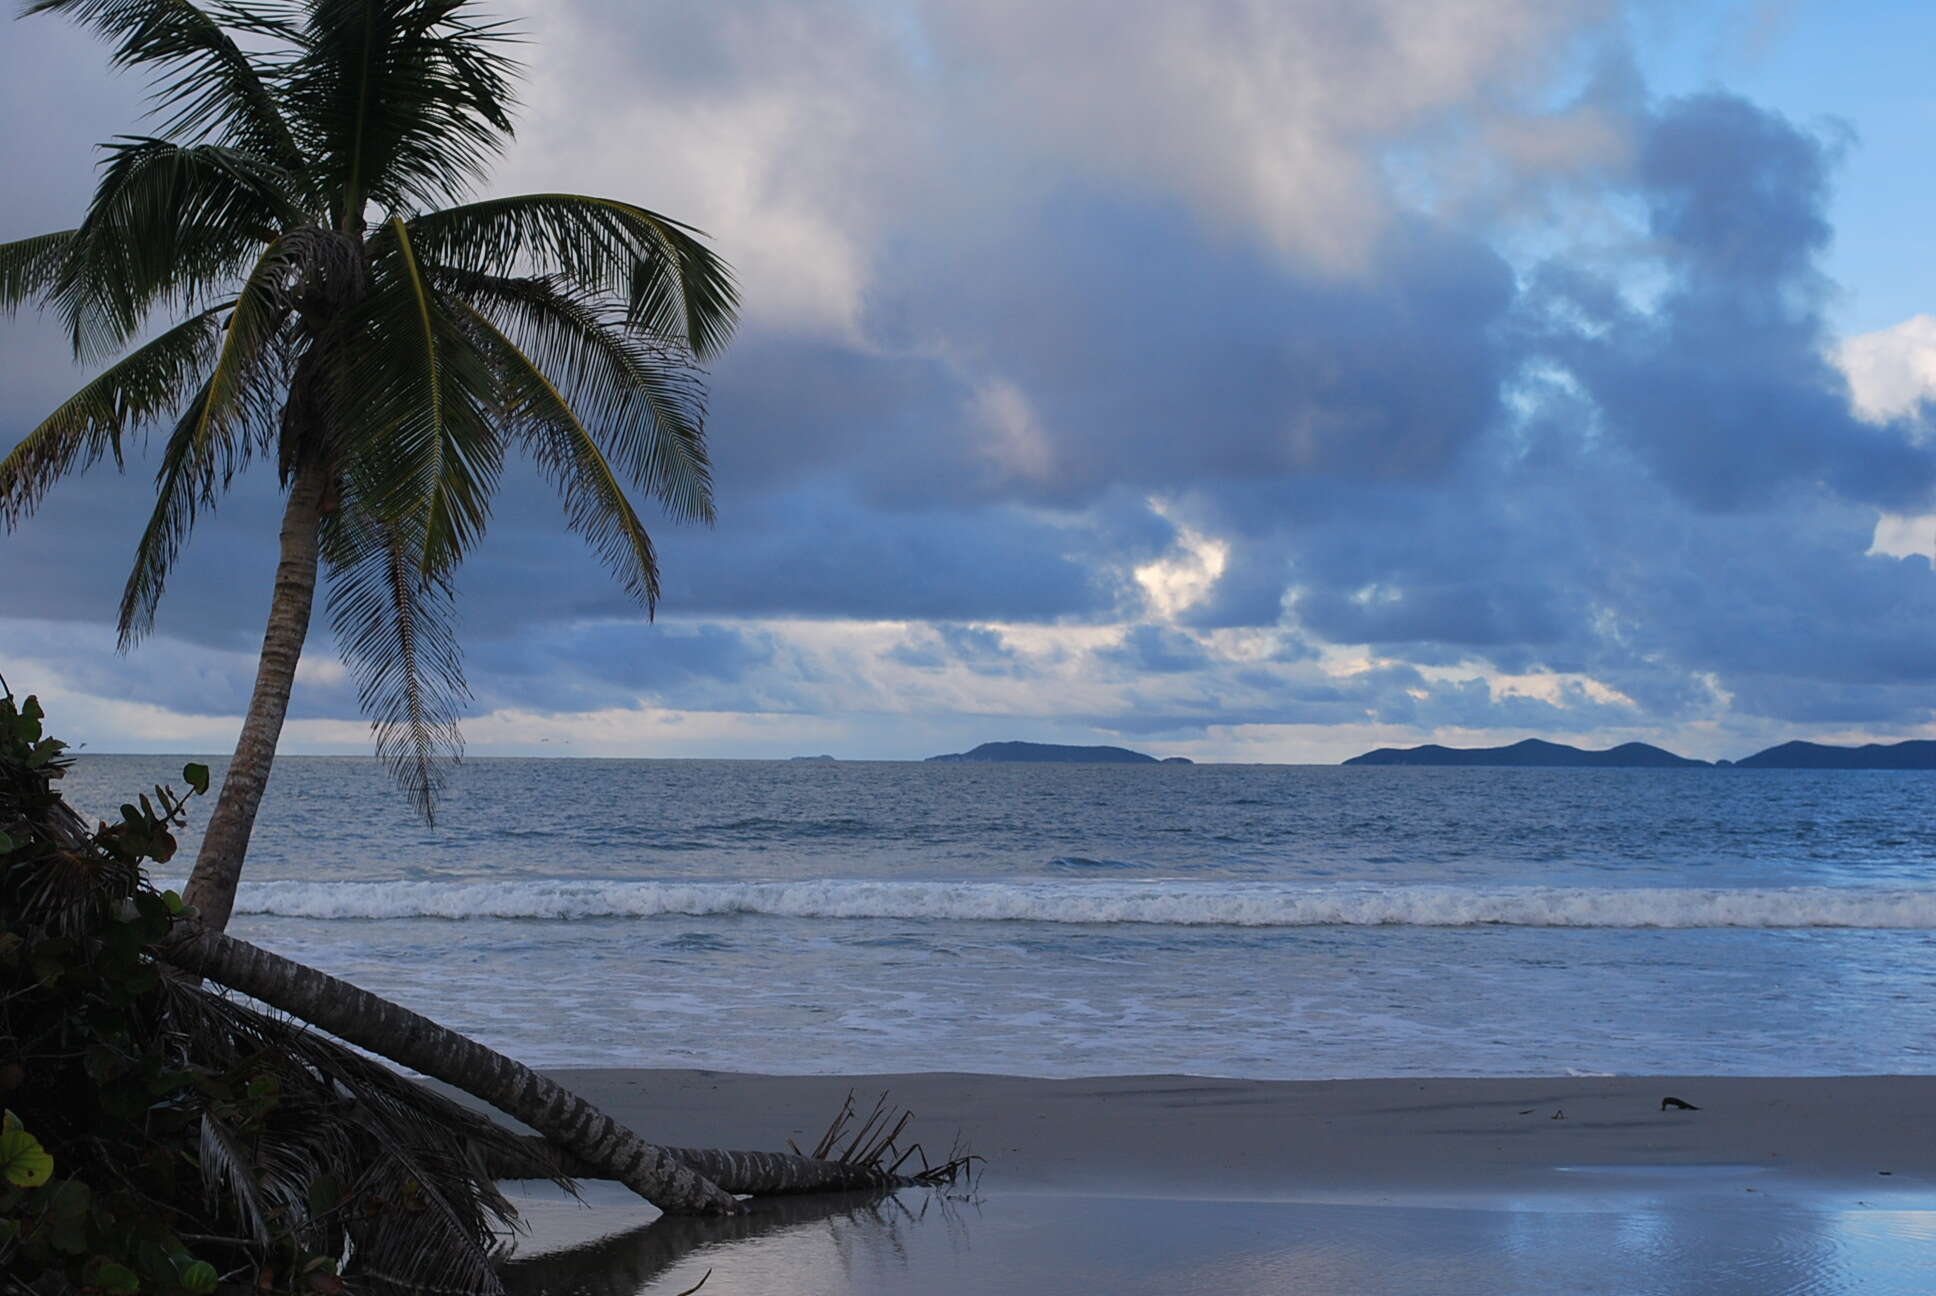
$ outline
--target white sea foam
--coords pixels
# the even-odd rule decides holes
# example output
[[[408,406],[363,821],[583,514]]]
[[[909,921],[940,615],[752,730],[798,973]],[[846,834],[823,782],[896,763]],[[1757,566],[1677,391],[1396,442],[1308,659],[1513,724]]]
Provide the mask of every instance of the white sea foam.
[[[972,882],[827,879],[791,882],[522,881],[510,882],[263,882],[243,885],[236,912],[317,919],[506,918],[566,920],[738,915],[813,918],[1212,926],[1259,928],[1331,925],[1447,927],[1490,925],[1567,928],[1809,928],[1936,929],[1936,888],[1799,887],[1752,889],[1307,885],[1229,882]]]

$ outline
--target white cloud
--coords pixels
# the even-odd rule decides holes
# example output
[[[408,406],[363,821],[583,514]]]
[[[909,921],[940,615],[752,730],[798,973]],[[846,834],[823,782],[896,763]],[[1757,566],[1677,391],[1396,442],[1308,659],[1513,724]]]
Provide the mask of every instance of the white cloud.
[[[1847,377],[1853,409],[1866,421],[1882,423],[1904,418],[1919,419],[1922,402],[1936,399],[1936,317],[1920,313],[1892,327],[1847,339],[1834,353],[1834,358]],[[1936,515],[1906,515],[1884,514],[1879,517],[1869,553],[1901,557],[1927,557],[1936,562]]]
[[[857,341],[875,251],[883,240],[889,210],[881,196],[907,187],[923,156],[923,105],[909,93],[906,50],[886,16],[835,0],[770,0],[704,6],[698,30],[669,14],[583,0],[550,0],[533,26],[542,36],[522,52],[532,60],[518,147],[492,180],[500,192],[560,188],[623,197],[703,228],[739,275],[747,320]]]
[[[1848,378],[1853,407],[1864,420],[1880,423],[1915,414],[1924,400],[1936,399],[1936,317],[1921,313],[1892,327],[1850,338],[1837,349],[1834,357]]]
[[[1170,552],[1152,562],[1135,568],[1132,575],[1144,591],[1152,610],[1161,618],[1171,620],[1207,597],[1226,568],[1230,548],[1228,544],[1182,524],[1178,524],[1175,545]],[[1158,500],[1150,500],[1150,507],[1156,514],[1172,520],[1171,510]]]
[[[1524,92],[1542,86],[1566,40],[1612,9],[1600,0],[1358,0],[1216,0],[1181,5],[1164,0],[963,0],[931,6],[948,48],[964,52],[963,76],[981,89],[987,110],[1013,139],[1057,158],[1065,166],[1180,195],[1213,220],[1319,267],[1349,272],[1360,268],[1394,212],[1378,150],[1396,139],[1479,105],[1496,114]],[[1562,142],[1548,137],[1537,150],[1547,155]],[[1514,148],[1533,149],[1531,138],[1514,137]]]

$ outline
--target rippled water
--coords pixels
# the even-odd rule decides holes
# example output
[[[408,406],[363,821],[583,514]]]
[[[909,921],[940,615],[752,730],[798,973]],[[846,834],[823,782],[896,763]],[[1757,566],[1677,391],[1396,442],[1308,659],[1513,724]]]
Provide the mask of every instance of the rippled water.
[[[1936,776],[1912,772],[1494,770],[1234,766],[1158,767],[666,761],[475,760],[461,768],[436,829],[417,824],[372,761],[292,757],[279,763],[249,866],[237,930],[437,1015],[539,1063],[693,1065],[788,1072],[965,1069],[1049,1075],[1166,1071],[1269,1077],[1594,1071],[1829,1074],[1936,1070],[1936,826],[1926,813]],[[178,777],[179,758],[86,757],[69,780],[74,801],[101,814],[147,783]]]

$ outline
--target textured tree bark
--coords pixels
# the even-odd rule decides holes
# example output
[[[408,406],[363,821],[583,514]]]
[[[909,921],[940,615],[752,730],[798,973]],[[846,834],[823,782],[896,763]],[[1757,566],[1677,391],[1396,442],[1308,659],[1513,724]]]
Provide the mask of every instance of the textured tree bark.
[[[279,565],[257,673],[248,710],[184,896],[199,909],[202,923],[218,932],[225,928],[232,911],[244,857],[271,769],[312,612],[318,565],[318,536],[328,472],[319,463],[300,467],[292,481],[281,528]]]
[[[818,1193],[878,1191],[917,1186],[917,1180],[869,1166],[781,1153],[665,1147],[666,1153],[729,1192],[763,1197]],[[547,1178],[561,1174],[567,1177],[596,1179],[609,1177],[598,1167],[565,1153],[545,1138],[525,1138],[528,1158],[489,1166],[493,1173],[502,1178]]]
[[[662,1148],[647,1144],[587,1102],[535,1072],[416,1013],[338,979],[194,922],[182,922],[161,954],[170,963],[244,993],[316,1025],[346,1041],[462,1089],[528,1125],[606,1177],[624,1184],[669,1214],[730,1214],[741,1209],[734,1197]]]

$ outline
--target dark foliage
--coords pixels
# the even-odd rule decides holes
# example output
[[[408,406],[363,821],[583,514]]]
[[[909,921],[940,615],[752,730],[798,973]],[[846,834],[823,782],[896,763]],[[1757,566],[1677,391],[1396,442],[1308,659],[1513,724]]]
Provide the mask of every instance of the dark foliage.
[[[44,737],[38,702],[0,693],[0,1102],[8,1111],[0,1142],[0,1291],[12,1296],[73,1291],[198,1296],[222,1290],[321,1294],[386,1286],[466,1292],[500,1291],[491,1263],[498,1239],[515,1215],[482,1166],[517,1145],[497,1127],[330,1040],[167,973],[152,955],[184,910],[178,895],[153,889],[141,870],[172,857],[185,799],[162,787],[121,808],[121,821],[88,829],[55,790],[67,766],[61,742]],[[197,793],[207,788],[207,770],[191,764],[183,778]]]

